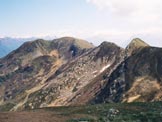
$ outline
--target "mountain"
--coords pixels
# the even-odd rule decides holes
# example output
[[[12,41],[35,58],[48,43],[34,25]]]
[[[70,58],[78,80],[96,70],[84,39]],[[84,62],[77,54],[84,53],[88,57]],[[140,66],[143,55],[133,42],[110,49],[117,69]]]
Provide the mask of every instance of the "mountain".
[[[0,58],[1,58],[5,56],[12,51],[16,49],[24,43],[24,42],[33,40],[36,38],[14,38],[7,37],[3,38],[0,38]]]
[[[12,52],[5,57],[0,60],[0,78],[1,84],[0,89],[2,90],[0,96],[1,96],[1,100],[0,100],[2,104],[7,103],[7,105],[10,100],[9,104],[17,103],[13,109],[16,109],[28,102],[28,96],[30,99],[30,95],[35,93],[50,83],[46,83],[49,78],[56,73],[59,67],[69,62],[76,57],[80,55],[90,49],[94,47],[93,45],[83,40],[73,38],[69,37],[63,37],[65,38],[61,38],[53,40],[54,41],[37,40],[25,43],[16,50]],[[50,91],[51,89],[52,88],[49,88]],[[44,92],[48,92],[48,90],[47,91]],[[52,91],[53,92],[54,88]]]
[[[137,38],[132,40],[128,46],[124,49],[113,43],[107,42],[103,42],[97,48],[90,43],[84,40],[71,37],[63,37],[51,41],[40,39],[34,41],[26,42],[17,49],[13,51],[3,58],[0,59],[0,110],[16,111],[17,110],[32,109],[57,106],[67,106],[91,104],[118,102],[135,102],[133,101],[144,102],[161,101],[162,99],[161,88],[162,90],[161,84],[162,76],[161,65],[162,49],[150,46],[140,39]]]
[[[161,101],[162,99],[161,88],[162,90],[161,81],[162,75],[161,69],[162,61],[161,57],[162,52],[162,48],[151,47],[147,44],[143,42],[143,41],[139,43],[139,38],[138,41],[135,39],[129,44],[130,50],[126,49],[125,54],[126,54],[125,59],[113,72],[107,79],[107,83],[106,84],[103,88],[98,94],[95,99],[91,100],[95,103],[116,102],[146,102]],[[129,54],[129,58],[128,56],[127,54]],[[135,43],[135,46],[131,46],[134,45]],[[131,52],[126,52],[127,51],[129,51]]]

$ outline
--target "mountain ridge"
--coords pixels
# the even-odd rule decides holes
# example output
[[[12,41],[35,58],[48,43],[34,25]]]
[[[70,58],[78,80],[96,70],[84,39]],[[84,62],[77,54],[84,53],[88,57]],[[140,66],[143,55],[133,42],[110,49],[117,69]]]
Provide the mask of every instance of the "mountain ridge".
[[[27,109],[31,109],[58,106],[65,106],[85,104],[92,104],[110,102],[127,102],[142,101],[146,102],[162,100],[160,92],[162,88],[161,83],[161,69],[160,71],[161,63],[161,48],[152,47],[141,40],[137,38],[132,40],[125,50],[113,43],[105,42],[96,47],[84,40],[71,37],[64,37],[48,41],[40,39],[25,43],[16,50],[12,52],[0,60],[0,106],[10,106],[7,110],[13,111]],[[145,85],[146,88],[137,89]]]

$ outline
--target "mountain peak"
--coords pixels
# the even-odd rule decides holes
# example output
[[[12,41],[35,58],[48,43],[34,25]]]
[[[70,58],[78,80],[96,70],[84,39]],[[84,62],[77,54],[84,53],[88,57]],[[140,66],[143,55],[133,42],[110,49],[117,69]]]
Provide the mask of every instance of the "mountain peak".
[[[135,50],[140,49],[138,48],[148,47],[149,45],[139,38],[134,38],[128,45],[126,48],[126,51],[128,55],[132,54]]]
[[[134,48],[145,47],[149,46],[149,45],[139,38],[134,38],[128,45],[126,48],[128,49],[129,48]]]
[[[101,43],[99,47],[100,47],[101,50],[106,50],[106,52],[111,49],[112,49],[112,50],[116,48],[121,48],[119,49],[124,50],[122,48],[114,43],[105,41]]]
[[[117,46],[115,43],[111,42],[104,41],[99,45],[102,47],[106,47]]]
[[[93,44],[88,42],[85,40],[80,39],[72,37],[64,37],[57,39],[54,41],[59,41],[59,43],[66,43],[64,44],[68,43],[72,44],[82,49],[88,48],[92,48],[95,46]]]
[[[104,57],[106,55],[113,55],[119,52],[122,52],[123,50],[123,49],[114,43],[105,41],[103,42],[102,42],[98,48],[99,48],[99,50],[97,54],[97,57]]]

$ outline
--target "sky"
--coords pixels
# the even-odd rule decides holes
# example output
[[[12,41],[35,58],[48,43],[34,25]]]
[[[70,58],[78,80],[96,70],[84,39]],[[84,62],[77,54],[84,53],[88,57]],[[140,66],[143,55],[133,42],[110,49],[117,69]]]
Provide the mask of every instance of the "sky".
[[[31,37],[42,37],[49,36],[53,38],[61,37],[66,36],[70,36],[85,39],[97,45],[104,41],[108,41],[113,42],[123,47],[127,45],[133,38],[140,38],[151,45],[154,46],[162,47],[162,9],[162,0],[0,0],[0,37],[24,37],[22,38]]]

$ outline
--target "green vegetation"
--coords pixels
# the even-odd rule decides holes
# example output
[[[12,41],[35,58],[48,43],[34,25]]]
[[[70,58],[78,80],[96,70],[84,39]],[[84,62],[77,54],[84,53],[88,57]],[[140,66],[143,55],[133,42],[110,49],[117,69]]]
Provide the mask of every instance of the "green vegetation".
[[[62,115],[60,116],[72,116],[67,122],[162,122],[162,102],[155,102],[151,103],[132,103],[128,104],[128,103],[107,104],[93,105],[73,107],[66,107],[50,108],[46,108],[45,110],[58,112]],[[76,114],[77,116],[78,117],[74,117]]]
[[[94,119],[86,118],[81,118],[77,119],[73,119],[66,121],[69,122],[95,122],[95,120]]]
[[[42,116],[42,113],[48,118],[49,122],[53,121],[53,119],[48,117],[53,117],[55,120],[57,117],[58,122],[162,122],[162,102],[155,102],[151,103],[129,103],[131,104],[126,103],[102,104],[97,105],[77,106],[59,107],[35,109],[31,110],[27,110],[23,112],[25,117],[26,116],[33,114],[39,116],[38,118]],[[0,108],[1,111],[6,111],[13,107],[13,104],[9,103],[4,106]],[[17,120],[21,118],[23,114],[19,110],[15,115]],[[8,114],[4,114],[10,119],[10,115],[14,115],[14,112]],[[29,119],[31,119],[30,116]]]
[[[0,106],[0,111],[8,111],[16,105],[12,103],[7,103],[4,105]]]

